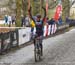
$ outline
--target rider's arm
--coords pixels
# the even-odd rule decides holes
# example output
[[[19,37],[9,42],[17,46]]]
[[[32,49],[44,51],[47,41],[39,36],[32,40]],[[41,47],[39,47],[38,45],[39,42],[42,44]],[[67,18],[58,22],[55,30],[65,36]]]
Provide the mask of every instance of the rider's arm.
[[[46,17],[46,9],[43,7],[42,7],[44,11],[44,15],[43,20],[44,21]]]
[[[35,21],[33,17],[32,18],[31,10],[31,6],[29,10],[28,10],[30,18],[34,21]]]

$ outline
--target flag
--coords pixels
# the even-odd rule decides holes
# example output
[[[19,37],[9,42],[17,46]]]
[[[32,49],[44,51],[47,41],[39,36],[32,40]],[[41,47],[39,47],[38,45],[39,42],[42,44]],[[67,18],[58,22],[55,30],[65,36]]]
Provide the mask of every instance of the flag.
[[[59,4],[56,9],[55,15],[54,16],[54,20],[57,21],[58,21],[58,20],[61,15],[62,10],[62,6],[63,5]]]

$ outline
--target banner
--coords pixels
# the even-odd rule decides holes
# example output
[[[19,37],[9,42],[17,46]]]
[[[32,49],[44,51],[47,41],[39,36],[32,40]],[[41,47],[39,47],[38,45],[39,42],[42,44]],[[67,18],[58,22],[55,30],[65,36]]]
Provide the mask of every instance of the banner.
[[[18,30],[19,36],[19,45],[21,45],[25,43],[30,41],[30,36],[31,32],[30,34],[31,28],[28,28],[28,27],[24,29],[20,29]]]
[[[60,18],[62,10],[62,6],[63,5],[59,4],[56,9],[56,11],[54,17],[55,21],[58,21],[59,17]]]

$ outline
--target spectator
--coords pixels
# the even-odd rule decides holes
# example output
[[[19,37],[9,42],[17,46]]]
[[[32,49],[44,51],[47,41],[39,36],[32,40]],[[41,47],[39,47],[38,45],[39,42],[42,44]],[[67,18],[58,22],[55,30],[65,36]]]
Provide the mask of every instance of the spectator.
[[[11,26],[12,20],[12,18],[9,14],[8,18],[9,28]]]
[[[26,26],[30,26],[30,18],[27,16],[25,19],[25,24]]]
[[[21,27],[24,27],[25,25],[25,18],[22,14],[21,19]]]
[[[71,21],[68,16],[67,18],[66,16],[66,23],[70,23]]]
[[[15,16],[12,16],[12,25],[15,24],[16,18]]]
[[[47,19],[47,25],[49,21],[49,20],[48,16]]]
[[[5,18],[5,25],[8,24],[8,15],[5,15],[4,20]]]
[[[52,25],[56,22],[55,21],[52,17],[52,19],[48,21],[49,26],[50,25]]]
[[[63,23],[61,16],[58,21],[58,24],[61,25],[62,25],[62,21]]]

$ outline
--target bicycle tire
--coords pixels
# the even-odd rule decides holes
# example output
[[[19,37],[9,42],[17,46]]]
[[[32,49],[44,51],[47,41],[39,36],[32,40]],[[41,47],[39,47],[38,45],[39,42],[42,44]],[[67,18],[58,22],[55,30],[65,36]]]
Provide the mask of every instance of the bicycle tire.
[[[40,46],[39,42],[35,41],[35,48],[34,52],[35,58],[35,62],[40,61],[41,57],[41,53]]]

